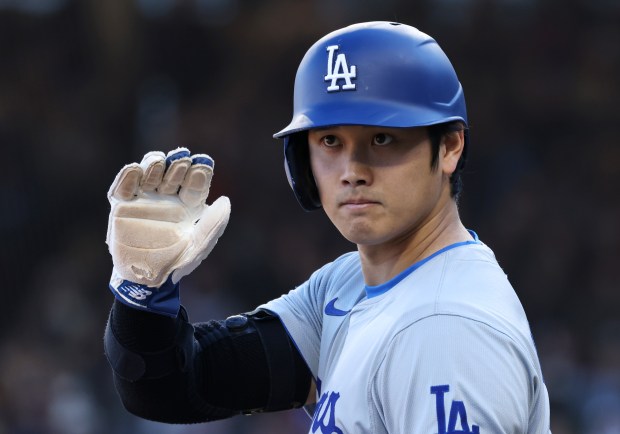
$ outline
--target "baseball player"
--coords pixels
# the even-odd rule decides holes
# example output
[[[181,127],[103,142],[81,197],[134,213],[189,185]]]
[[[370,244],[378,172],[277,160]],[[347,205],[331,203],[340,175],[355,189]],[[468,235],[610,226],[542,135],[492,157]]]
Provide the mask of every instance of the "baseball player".
[[[304,284],[250,312],[215,321],[191,324],[179,298],[179,281],[205,259],[227,226],[231,203],[225,196],[205,205],[215,162],[209,157],[180,148],[167,153],[149,152],[141,162],[123,167],[108,192],[111,208],[107,238],[114,265],[110,286],[115,298],[105,335],[105,349],[122,402],[129,411],[145,418],[172,423],[206,422],[238,415],[312,406],[309,433],[414,433],[421,434],[486,433],[549,433],[550,418],[548,396],[528,322],[519,300],[490,248],[460,222],[457,204],[469,138],[464,94],[452,65],[434,39],[410,26],[385,21],[356,24],[326,35],[309,49],[299,67],[295,83],[293,119],[276,137],[283,139],[287,174],[296,197],[305,211],[322,208],[341,234],[358,247],[315,271]]]

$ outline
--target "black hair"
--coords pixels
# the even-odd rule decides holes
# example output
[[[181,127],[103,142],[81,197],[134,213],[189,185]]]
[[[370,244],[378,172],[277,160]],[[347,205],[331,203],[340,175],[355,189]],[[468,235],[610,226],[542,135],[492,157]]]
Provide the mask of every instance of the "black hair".
[[[467,154],[468,130],[462,121],[454,121],[450,122],[432,125],[428,127],[428,133],[431,144],[432,155],[431,160],[431,168],[436,169],[438,164],[439,152],[442,139],[448,133],[459,131],[464,131],[465,137],[465,146],[455,169],[450,178],[451,190],[451,195],[457,202],[463,187],[461,174],[465,165]]]

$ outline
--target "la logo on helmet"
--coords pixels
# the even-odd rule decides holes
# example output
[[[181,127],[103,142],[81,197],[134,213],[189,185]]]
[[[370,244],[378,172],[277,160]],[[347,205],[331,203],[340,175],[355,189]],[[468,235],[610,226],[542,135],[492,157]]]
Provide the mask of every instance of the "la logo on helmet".
[[[356,86],[355,84],[351,82],[351,79],[356,78],[356,66],[352,65],[349,67],[344,53],[337,54],[335,61],[334,60],[334,53],[339,49],[339,45],[332,45],[327,47],[328,57],[327,69],[328,73],[324,78],[325,81],[331,81],[331,84],[327,87],[327,91],[330,92],[344,90],[355,90]],[[342,87],[337,84],[339,79],[343,79],[345,82]]]

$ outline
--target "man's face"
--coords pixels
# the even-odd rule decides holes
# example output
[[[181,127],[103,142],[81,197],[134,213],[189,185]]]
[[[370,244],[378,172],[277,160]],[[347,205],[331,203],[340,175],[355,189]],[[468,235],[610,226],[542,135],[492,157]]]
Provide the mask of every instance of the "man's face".
[[[347,240],[360,245],[379,245],[406,239],[420,228],[437,216],[450,198],[449,175],[450,167],[446,167],[445,146],[440,147],[439,163],[436,169],[431,168],[431,146],[426,128],[394,128],[355,126],[337,126],[310,130],[308,137],[311,165],[323,208],[330,219]]]

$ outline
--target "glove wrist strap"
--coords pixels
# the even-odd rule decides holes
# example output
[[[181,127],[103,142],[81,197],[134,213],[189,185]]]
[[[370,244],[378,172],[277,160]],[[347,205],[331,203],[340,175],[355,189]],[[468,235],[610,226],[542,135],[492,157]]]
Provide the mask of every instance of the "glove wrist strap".
[[[116,299],[127,306],[171,317],[177,317],[180,306],[179,282],[175,283],[172,282],[172,275],[158,288],[151,287],[126,280],[118,276],[114,270],[109,286]]]

